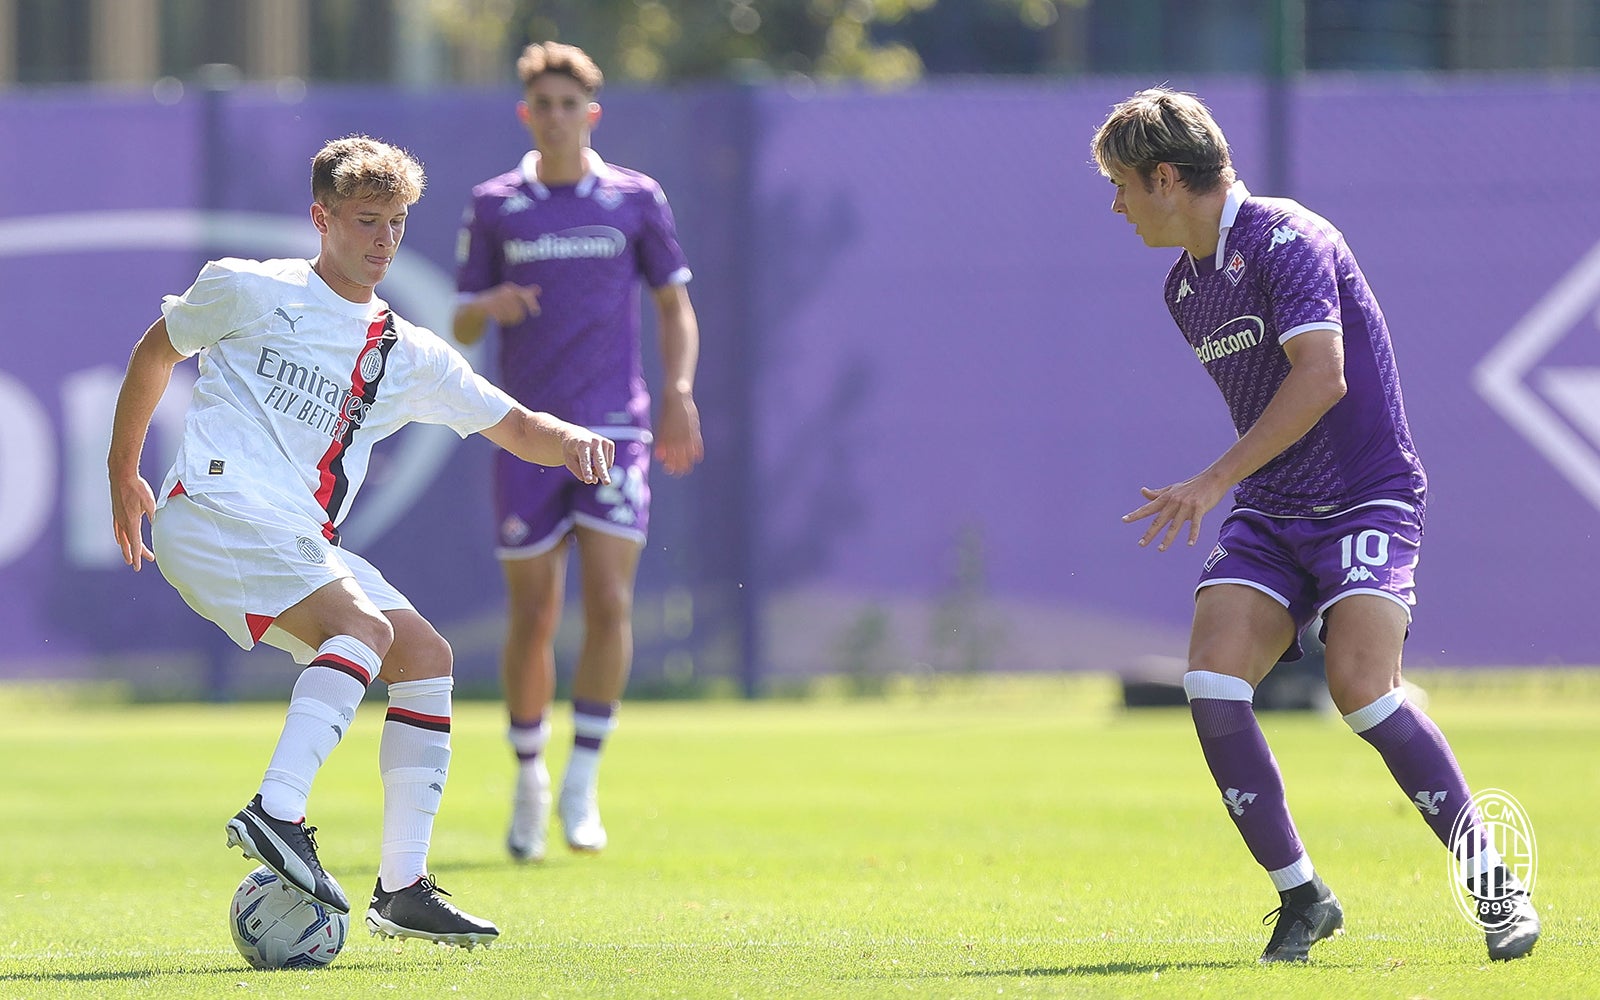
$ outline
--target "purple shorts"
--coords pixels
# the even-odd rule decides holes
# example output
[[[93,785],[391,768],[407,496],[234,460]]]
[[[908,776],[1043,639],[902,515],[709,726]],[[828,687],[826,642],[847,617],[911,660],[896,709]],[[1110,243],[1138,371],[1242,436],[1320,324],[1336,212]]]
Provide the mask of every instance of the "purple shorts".
[[[1276,518],[1250,510],[1235,510],[1223,521],[1217,544],[1204,564],[1197,589],[1219,584],[1241,584],[1268,594],[1285,607],[1293,618],[1296,638],[1281,659],[1298,660],[1303,654],[1298,635],[1337,601],[1354,594],[1373,594],[1396,601],[1410,613],[1415,604],[1414,575],[1419,556],[1422,528],[1415,510],[1388,504],[1372,504],[1326,518]]]
[[[585,485],[564,467],[548,467],[527,463],[502,450],[494,456],[493,478],[497,531],[496,556],[501,559],[531,558],[551,550],[578,525],[643,543],[647,534],[650,494],[648,479],[651,446],[642,440],[617,440],[610,484]]]

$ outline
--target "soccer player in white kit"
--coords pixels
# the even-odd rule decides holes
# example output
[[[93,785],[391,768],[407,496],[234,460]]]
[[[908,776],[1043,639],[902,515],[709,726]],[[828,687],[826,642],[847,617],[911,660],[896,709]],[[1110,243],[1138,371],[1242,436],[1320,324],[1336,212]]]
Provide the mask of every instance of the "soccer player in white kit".
[[[365,136],[330,141],[313,158],[311,220],[321,237],[315,260],[213,260],[184,295],[164,298],[161,315],[135,346],[117,402],[109,462],[114,531],[128,565],[153,560],[188,603],[246,650],[259,641],[284,649],[305,667],[294,685],[283,729],[256,796],[227,823],[228,842],[328,909],[349,913],[348,899],[320,863],[304,810],[314,777],[353,720],[358,705],[374,677],[386,682],[389,703],[379,753],[385,808],[379,871],[366,919],[371,932],[470,947],[496,938],[498,928],[449,904],[427,870],[427,854],[450,760],[452,654],[448,644],[372,564],[340,546],[338,529],[365,477],[373,444],[414,421],[445,424],[462,436],[477,432],[528,462],[565,467],[585,483],[608,482],[615,445],[604,436],[517,403],[481,376],[442,339],[397,317],[375,293],[403,237],[407,213],[426,185],[422,166],[407,152]],[[139,474],[139,457],[151,418],[177,363],[198,353],[199,371],[176,460],[157,494]],[[142,541],[143,518],[151,519],[151,546]]]

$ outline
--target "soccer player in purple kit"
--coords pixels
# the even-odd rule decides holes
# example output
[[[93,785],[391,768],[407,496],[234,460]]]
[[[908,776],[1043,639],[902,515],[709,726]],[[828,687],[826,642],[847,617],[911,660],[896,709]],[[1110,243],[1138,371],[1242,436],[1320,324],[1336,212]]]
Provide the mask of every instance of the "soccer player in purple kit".
[[[1349,727],[1378,750],[1399,785],[1446,848],[1477,867],[1478,884],[1509,888],[1478,899],[1489,955],[1499,961],[1528,955],[1541,933],[1538,915],[1487,839],[1475,811],[1464,817],[1470,834],[1451,844],[1453,822],[1472,803],[1468,786],[1444,736],[1401,688],[1401,655],[1415,601],[1413,584],[1424,520],[1426,480],[1408,430],[1390,337],[1381,311],[1340,231],[1293,200],[1253,197],[1235,176],[1226,139],[1206,106],[1192,95],[1158,87],[1140,92],[1114,107],[1090,143],[1094,162],[1117,189],[1112,204],[1149,246],[1183,248],[1165,281],[1164,299],[1184,337],[1224,395],[1240,437],[1219,457],[1194,477],[1156,489],[1140,488],[1145,503],[1122,518],[1129,523],[1150,520],[1138,544],[1164,550],[1181,537],[1194,546],[1203,517],[1233,489],[1235,503],[1200,574],[1184,685],[1202,750],[1232,821],[1281,896],[1276,922],[1260,962],[1306,961],[1312,945],[1344,928],[1343,908],[1313,868],[1287,808],[1283,780],[1252,709],[1253,690],[1278,661],[1298,659],[1300,632],[1320,616],[1330,694]]]
[[[528,45],[516,65],[525,95],[517,110],[535,145],[514,169],[474,187],[457,248],[459,294],[453,330],[461,343],[476,343],[492,320],[500,329],[501,382],[514,396],[616,440],[616,462],[610,485],[583,488],[495,459],[494,482],[498,546],[508,591],[508,628],[502,662],[511,746],[519,763],[507,847],[517,861],[544,858],[552,795],[545,755],[556,679],[553,644],[563,602],[569,538],[574,540],[580,562],[584,634],[572,681],[574,742],[559,792],[559,814],[570,849],[597,852],[608,843],[597,802],[599,755],[616,722],[633,655],[632,613],[634,580],[648,529],[650,448],[669,474],[684,475],[702,458],[703,447],[693,387],[699,347],[698,327],[686,286],[690,275],[664,194],[653,178],[604,162],[590,147],[590,134],[602,111],[593,99],[604,78],[593,60],[577,47],[550,42]],[[664,381],[656,424],[651,425],[651,398],[641,371],[640,282],[648,286],[657,315]]]

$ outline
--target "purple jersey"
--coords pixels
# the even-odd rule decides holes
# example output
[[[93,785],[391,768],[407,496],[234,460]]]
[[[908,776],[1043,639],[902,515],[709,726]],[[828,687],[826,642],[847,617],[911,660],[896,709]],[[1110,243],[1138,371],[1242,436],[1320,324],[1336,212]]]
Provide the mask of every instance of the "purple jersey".
[[[1295,335],[1319,329],[1342,330],[1347,392],[1301,439],[1239,483],[1235,493],[1236,506],[1279,516],[1322,517],[1375,501],[1397,501],[1423,510],[1426,479],[1409,434],[1390,337],[1381,310],[1343,237],[1330,223],[1291,200],[1252,198],[1240,183],[1230,191],[1222,219],[1222,238],[1216,255],[1196,261],[1186,251],[1166,278],[1165,299],[1182,333],[1221,391],[1241,436],[1255,424],[1292,368],[1282,345]]]
[[[589,171],[577,185],[548,187],[537,180],[538,152],[533,151],[515,169],[474,187],[457,246],[457,286],[462,293],[480,292],[507,281],[540,287],[539,313],[501,331],[499,385],[525,405],[617,437],[648,437],[650,401],[641,366],[639,280],[653,288],[689,281],[690,274],[677,240],[672,215],[660,186],[646,175],[607,164],[589,151]]]

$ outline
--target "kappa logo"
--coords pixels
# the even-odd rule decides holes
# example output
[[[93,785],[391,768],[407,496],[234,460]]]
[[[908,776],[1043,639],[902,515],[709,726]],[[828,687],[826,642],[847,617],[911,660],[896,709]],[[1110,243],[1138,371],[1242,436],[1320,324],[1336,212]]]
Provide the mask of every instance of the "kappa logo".
[[[1343,581],[1343,585],[1359,582],[1376,581],[1376,577],[1365,565],[1357,565],[1350,569]]]
[[[534,207],[534,202],[521,192],[517,192],[503,201],[500,208],[500,214],[505,215],[514,214],[528,210]]]
[[[1223,799],[1226,806],[1232,811],[1235,816],[1243,816],[1246,806],[1254,802],[1257,797],[1257,793],[1243,792],[1236,788],[1228,788],[1224,793]]]
[[[1225,273],[1234,285],[1238,285],[1246,268],[1246,263],[1241,253],[1235,251],[1231,256],[1225,269]]]
[[[1413,804],[1421,811],[1429,815],[1439,815],[1440,811],[1439,805],[1447,798],[1448,791],[1429,792],[1425,790],[1415,793]]]
[[[1176,297],[1175,302],[1180,303],[1187,297],[1193,293],[1193,289],[1185,276],[1181,281]]]
[[[289,325],[291,333],[295,333],[298,320],[303,319],[303,315],[294,317],[290,317],[282,307],[275,309],[274,314],[284,319]]]
[[[1269,253],[1279,247],[1287,244],[1301,237],[1301,233],[1286,224],[1273,230],[1271,241],[1268,248]]]

